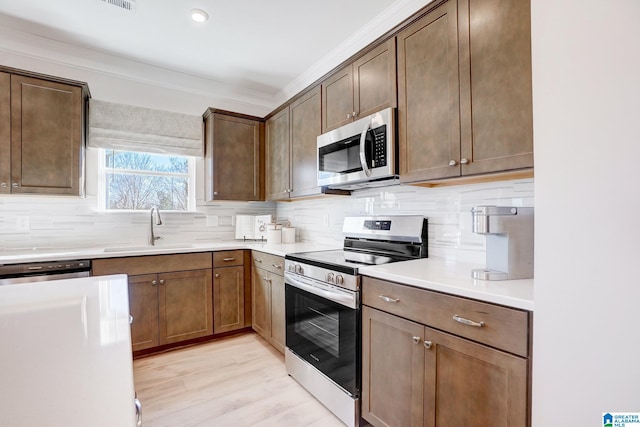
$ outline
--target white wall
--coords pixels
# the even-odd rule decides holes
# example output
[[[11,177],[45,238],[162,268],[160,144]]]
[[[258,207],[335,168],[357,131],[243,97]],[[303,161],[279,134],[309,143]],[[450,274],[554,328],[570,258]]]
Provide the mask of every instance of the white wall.
[[[640,2],[633,0],[600,1],[532,0],[534,120],[536,183],[536,244],[533,391],[533,427],[560,426],[600,426],[603,411],[640,411],[640,283],[638,264],[640,257],[640,167],[640,19]]]

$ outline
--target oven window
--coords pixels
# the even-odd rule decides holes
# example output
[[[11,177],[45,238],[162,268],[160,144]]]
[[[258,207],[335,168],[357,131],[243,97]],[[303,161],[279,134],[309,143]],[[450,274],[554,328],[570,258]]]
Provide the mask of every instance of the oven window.
[[[339,312],[324,303],[312,300],[300,294],[295,294],[295,304],[298,310],[299,315],[298,320],[294,326],[295,332],[308,340],[317,344],[334,357],[338,358],[340,353],[339,320]]]

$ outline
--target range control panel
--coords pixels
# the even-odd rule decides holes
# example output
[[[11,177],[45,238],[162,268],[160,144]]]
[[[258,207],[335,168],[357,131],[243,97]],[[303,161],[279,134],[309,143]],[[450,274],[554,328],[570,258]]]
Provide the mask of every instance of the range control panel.
[[[365,220],[364,223],[364,228],[370,230],[381,230],[388,231],[391,229],[391,225],[392,221],[388,220]]]

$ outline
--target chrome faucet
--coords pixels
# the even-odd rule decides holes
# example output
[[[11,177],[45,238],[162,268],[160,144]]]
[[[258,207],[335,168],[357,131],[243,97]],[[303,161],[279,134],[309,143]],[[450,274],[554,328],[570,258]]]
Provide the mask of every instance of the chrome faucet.
[[[154,231],[154,210],[156,214],[155,225],[162,225],[162,222],[159,209],[157,206],[153,206],[150,211],[150,228],[149,245],[155,245],[155,241],[163,237],[155,236]]]

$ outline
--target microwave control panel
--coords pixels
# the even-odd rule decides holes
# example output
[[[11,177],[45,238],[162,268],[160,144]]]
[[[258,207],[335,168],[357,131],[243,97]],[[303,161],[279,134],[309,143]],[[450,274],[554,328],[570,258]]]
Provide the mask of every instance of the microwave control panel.
[[[372,167],[383,167],[387,165],[386,140],[386,124],[377,128],[371,130],[373,137],[373,144]]]

